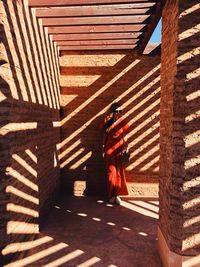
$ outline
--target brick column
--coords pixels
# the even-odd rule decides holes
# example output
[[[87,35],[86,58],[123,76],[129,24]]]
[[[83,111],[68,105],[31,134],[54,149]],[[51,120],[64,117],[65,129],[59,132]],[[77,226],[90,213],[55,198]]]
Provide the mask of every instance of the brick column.
[[[197,256],[200,252],[200,189],[200,104],[200,90],[199,86],[200,64],[200,48],[199,21],[200,5],[198,0],[184,1],[178,1],[168,0],[163,11],[162,20],[162,47],[161,70],[161,101],[160,154],[160,216],[158,234],[158,241],[160,253],[165,266],[182,266],[183,262],[192,262],[196,264],[198,260]]]

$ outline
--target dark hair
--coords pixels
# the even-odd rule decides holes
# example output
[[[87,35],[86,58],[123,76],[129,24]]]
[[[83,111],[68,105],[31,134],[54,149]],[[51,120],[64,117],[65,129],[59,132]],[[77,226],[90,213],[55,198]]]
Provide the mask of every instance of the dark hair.
[[[114,113],[116,110],[120,108],[120,104],[117,102],[116,102],[112,104],[110,108],[110,111]]]
[[[104,126],[104,130],[108,129],[115,121],[113,114],[112,117],[110,117],[108,121],[107,120]],[[115,113],[117,109],[120,109],[120,104],[117,102],[113,103],[110,107],[110,109],[109,109],[111,113]]]

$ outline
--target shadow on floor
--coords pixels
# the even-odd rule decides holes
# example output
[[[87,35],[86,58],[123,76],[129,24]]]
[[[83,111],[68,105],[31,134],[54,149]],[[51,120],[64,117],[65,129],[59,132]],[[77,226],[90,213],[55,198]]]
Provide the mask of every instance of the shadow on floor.
[[[133,200],[129,199],[123,200],[121,206],[112,205],[107,203],[105,199],[94,197],[62,197],[56,204],[48,219],[44,228],[38,238],[32,246],[25,258],[15,263],[15,266],[44,266],[53,267],[57,266],[78,267],[86,267],[90,266],[101,267],[162,267],[159,257],[156,247],[156,234],[158,215],[158,200]]]

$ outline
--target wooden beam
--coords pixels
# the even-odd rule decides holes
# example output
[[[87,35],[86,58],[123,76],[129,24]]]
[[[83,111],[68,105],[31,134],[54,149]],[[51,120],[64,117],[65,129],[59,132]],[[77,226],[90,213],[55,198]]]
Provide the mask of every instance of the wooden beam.
[[[95,46],[61,46],[59,47],[61,51],[63,50],[68,51],[81,50],[83,51],[88,50],[114,50],[119,49],[117,50],[126,49],[133,49],[137,46],[135,45],[103,45],[97,46],[93,45]]]
[[[74,33],[99,33],[118,32],[137,32],[142,30],[146,25],[147,24],[131,24],[127,25],[100,25],[90,26],[92,25],[84,26],[64,26],[52,27],[48,27],[48,33],[51,34],[59,34],[65,33],[69,34]]]
[[[60,51],[60,57],[66,56],[77,55],[85,55],[85,51],[83,50],[81,51],[80,49],[79,51],[73,50],[75,51],[71,50],[72,51],[67,50],[64,50]],[[108,50],[104,50],[103,56],[104,55],[109,55],[110,57],[111,53],[113,55],[119,55],[123,54],[128,51],[125,51],[124,53],[123,49],[113,49],[112,51]],[[138,53],[136,49],[128,48],[127,48],[130,52],[131,50],[132,55],[137,57],[138,55]],[[87,55],[93,55],[94,57],[94,51],[92,50],[87,50]],[[97,55],[97,54],[102,56],[102,55],[101,51],[95,51],[95,55]],[[119,50],[121,51],[118,51]]]
[[[92,33],[80,34],[56,34],[52,35],[52,40],[55,41],[60,41],[77,40],[90,40],[109,39],[122,39],[135,38],[139,37],[141,33],[137,32],[124,32],[120,33]]]
[[[73,67],[69,67],[61,66],[60,69],[60,74],[63,75],[74,75],[72,76],[79,75],[88,75],[86,74],[93,75],[103,75],[101,74],[107,72],[110,67],[108,66],[103,66],[103,69],[102,66],[93,66],[92,68],[89,66],[82,66],[84,67],[79,66],[78,61],[77,64],[78,66]],[[68,60],[67,57],[66,60]]]
[[[139,2],[139,0],[72,0],[74,1],[66,0],[29,0],[29,6],[32,7],[41,7],[56,6],[60,7],[61,6],[68,6],[83,5],[100,4],[104,4],[123,3],[130,3]],[[149,0],[142,0],[142,2],[149,2]],[[155,2],[155,0],[154,1],[151,2]]]
[[[126,15],[143,14],[147,13],[150,9],[148,7],[144,8],[137,8],[132,5],[128,4],[123,4],[125,5],[114,5],[90,6],[86,6],[64,7],[56,8],[58,7],[44,9],[38,8],[36,10],[36,16],[41,18],[56,17],[64,17],[83,16],[87,16],[108,15]],[[150,3],[150,7],[155,4]]]
[[[157,3],[155,8],[155,12],[150,18],[151,20],[149,24],[147,25],[146,30],[144,34],[142,39],[140,41],[138,45],[139,53],[142,54],[145,48],[148,43],[149,39],[150,39],[152,34],[156,27],[162,15],[162,10],[163,6],[160,0],[160,2]]]
[[[153,54],[157,54],[160,53],[161,49],[161,44],[149,43],[148,42],[147,47],[146,45],[144,52],[143,50],[143,55]]]
[[[137,41],[137,39],[121,39],[117,40],[85,40],[67,41],[60,41],[56,42],[56,45],[61,46],[68,46],[85,45],[114,45],[119,44],[117,45],[124,44],[135,44]]]
[[[43,26],[57,26],[66,25],[64,26],[71,25],[93,25],[116,24],[121,24],[138,23],[142,23],[150,16],[148,15],[140,15],[136,16],[132,15],[134,16],[116,16],[90,17],[81,17],[61,18],[46,18],[42,19],[42,22]]]

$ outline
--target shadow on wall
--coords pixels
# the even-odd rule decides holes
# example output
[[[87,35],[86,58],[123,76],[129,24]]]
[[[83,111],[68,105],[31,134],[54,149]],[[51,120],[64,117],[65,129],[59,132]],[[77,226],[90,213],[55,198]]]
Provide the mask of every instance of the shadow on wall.
[[[127,168],[127,179],[133,181],[137,176],[139,182],[145,177],[149,178],[157,177],[158,173],[159,151],[159,114],[160,92],[160,52],[139,57],[141,58],[136,57],[132,51],[120,51],[114,52],[104,51],[92,52],[89,51],[85,52],[73,52],[63,53],[60,60],[61,69],[61,144],[59,145],[62,186],[63,191],[78,195],[84,192],[86,194],[101,195],[106,193],[106,189],[105,166],[101,155],[102,149],[102,134],[100,127],[105,115],[112,102],[121,101],[124,115],[127,119],[131,127],[128,136],[128,141],[131,153],[131,160],[130,164]]]
[[[199,214],[200,208],[200,124],[200,92],[199,88],[200,72],[199,64],[200,60],[200,53],[199,44],[200,40],[199,15],[200,7],[195,0],[193,1],[185,1],[180,3],[168,1],[163,14],[163,61],[166,60],[162,67],[163,76],[162,81],[163,85],[162,89],[161,106],[161,166],[160,170],[161,174],[159,183],[160,187],[160,201],[159,226],[163,233],[165,239],[170,250],[182,256],[187,256],[191,255],[196,257],[186,258],[182,257],[184,266],[199,266],[200,260],[200,236],[199,232],[200,226],[200,218]],[[170,24],[172,16],[177,18]],[[177,39],[177,43],[173,41]]]
[[[192,1],[189,3],[185,3],[185,9],[181,12],[180,25],[181,32],[179,33],[180,47],[179,49],[180,53],[178,57],[179,67],[180,70],[177,74],[177,78],[185,79],[185,85],[182,89],[182,102],[184,106],[183,111],[183,120],[184,133],[181,137],[184,142],[185,147],[183,167],[183,174],[185,178],[183,181],[183,189],[182,196],[183,212],[184,216],[183,221],[183,234],[182,255],[198,255],[200,252],[200,236],[199,232],[200,226],[200,175],[200,115],[200,92],[199,88],[200,80],[200,50],[199,45],[200,41],[199,20],[199,16],[200,8],[196,1]],[[182,73],[181,68],[185,71],[185,78]],[[176,88],[180,89],[178,84]],[[199,263],[200,259],[199,258],[197,263]]]
[[[10,1],[0,3],[1,18],[0,31],[0,103],[0,111],[1,115],[0,126],[0,155],[1,181],[0,185],[1,199],[0,239],[1,257],[0,261],[5,264],[10,262],[12,258],[20,258],[24,251],[25,241],[34,240],[35,236],[39,233],[39,228],[46,215],[55,193],[59,180],[59,166],[56,146],[59,141],[59,129],[54,127],[54,122],[59,121],[59,105],[58,96],[59,92],[58,71],[56,63],[57,57],[55,47],[48,41],[42,28],[34,19],[30,11],[16,2]]]

